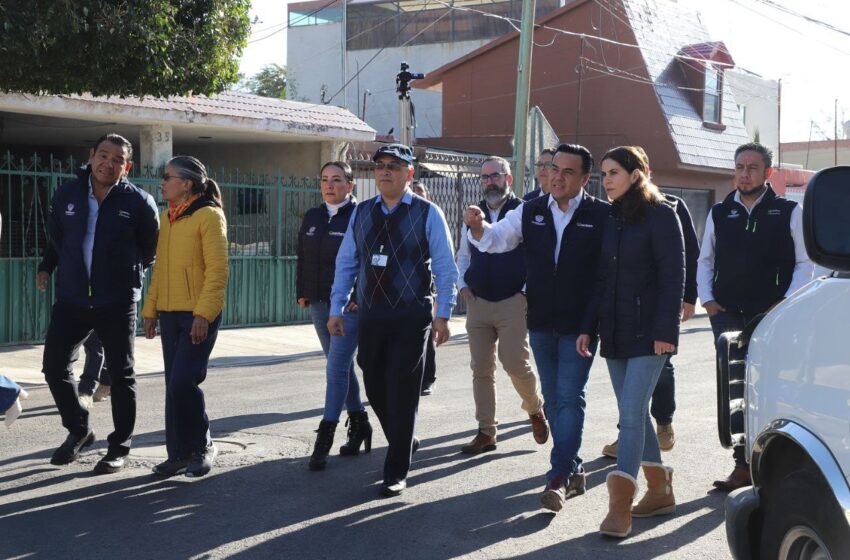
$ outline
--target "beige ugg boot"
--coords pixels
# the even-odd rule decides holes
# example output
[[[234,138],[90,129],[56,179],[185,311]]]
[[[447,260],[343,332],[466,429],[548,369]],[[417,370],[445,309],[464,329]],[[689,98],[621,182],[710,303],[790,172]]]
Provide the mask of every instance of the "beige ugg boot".
[[[623,538],[629,535],[631,531],[631,507],[636,491],[636,480],[630,475],[621,471],[612,471],[607,476],[607,485],[609,493],[609,510],[599,529],[600,534],[613,537]]]
[[[634,517],[647,517],[672,513],[676,510],[676,504],[672,489],[672,477],[673,469],[658,463],[644,462],[643,470],[647,483],[647,491],[639,502],[632,508],[631,512]]]

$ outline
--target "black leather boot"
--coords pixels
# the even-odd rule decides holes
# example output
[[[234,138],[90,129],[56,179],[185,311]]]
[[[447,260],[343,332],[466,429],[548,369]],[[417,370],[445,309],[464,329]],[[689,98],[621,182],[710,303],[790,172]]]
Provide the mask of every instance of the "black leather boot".
[[[340,447],[340,455],[349,456],[358,455],[361,443],[364,445],[364,452],[369,453],[371,449],[372,433],[373,431],[368,419],[368,415],[366,411],[350,413],[346,422],[348,427],[347,442]]]
[[[314,471],[323,470],[327,463],[327,458],[333,443],[334,433],[338,423],[329,421],[321,420],[318,431],[316,430],[317,435],[313,453],[310,459],[309,465],[309,469]]]

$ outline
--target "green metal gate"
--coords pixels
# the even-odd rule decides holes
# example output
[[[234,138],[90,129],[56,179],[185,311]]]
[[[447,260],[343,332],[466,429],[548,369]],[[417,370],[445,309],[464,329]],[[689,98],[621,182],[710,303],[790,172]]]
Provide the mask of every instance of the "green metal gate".
[[[223,319],[223,326],[281,325],[308,321],[308,315],[297,306],[295,295],[296,242],[298,230],[306,210],[321,203],[317,179],[252,174],[220,170],[211,174],[222,189],[230,246],[230,276]],[[52,285],[44,295],[36,289],[37,268],[47,240],[45,223],[51,195],[61,183],[71,178],[78,164],[72,160],[61,161],[35,155],[25,160],[14,158],[7,152],[0,160],[0,213],[3,217],[0,239],[0,345],[43,341],[46,333],[53,296]],[[159,202],[159,173],[148,171],[130,178],[133,183],[151,192]]]

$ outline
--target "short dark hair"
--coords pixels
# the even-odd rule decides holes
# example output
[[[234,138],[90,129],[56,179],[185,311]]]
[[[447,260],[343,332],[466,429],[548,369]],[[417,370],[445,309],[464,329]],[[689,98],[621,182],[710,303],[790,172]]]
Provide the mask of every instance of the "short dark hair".
[[[585,174],[589,174],[593,166],[593,158],[591,153],[588,148],[577,144],[572,144],[562,143],[555,148],[555,153],[561,152],[578,156],[582,158],[582,172]]]
[[[100,145],[104,142],[109,142],[118,146],[126,148],[128,156],[128,161],[132,161],[133,153],[133,148],[131,142],[124,137],[116,133],[107,133],[99,138],[95,143],[93,150],[96,152]]]
[[[556,152],[556,148],[543,148],[538,156],[546,155],[546,154],[554,156]]]
[[[773,153],[771,149],[757,142],[752,142],[741,145],[736,149],[734,157],[736,161],[738,156],[745,151],[753,151],[760,154],[765,164],[765,168],[770,168],[772,165]]]
[[[323,173],[326,168],[332,166],[337,167],[342,170],[345,177],[349,182],[353,182],[354,178],[353,171],[351,167],[347,162],[341,161],[328,161],[322,165],[320,170],[320,174]]]

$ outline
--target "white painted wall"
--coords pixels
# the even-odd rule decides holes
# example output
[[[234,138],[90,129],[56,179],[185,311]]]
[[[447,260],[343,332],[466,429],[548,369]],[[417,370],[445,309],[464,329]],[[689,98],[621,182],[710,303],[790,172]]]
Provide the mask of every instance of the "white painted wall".
[[[740,70],[733,69],[724,71],[725,78],[732,91],[736,104],[746,107],[744,123],[749,137],[754,138],[757,129],[761,143],[776,151],[779,146],[778,115],[778,106],[777,102],[778,86],[777,81],[766,79],[752,73]]]
[[[380,134],[386,134],[392,128],[398,137],[398,102],[395,79],[402,61],[409,62],[411,71],[427,73],[472,51],[491,40],[478,40],[453,43],[431,44],[385,49],[369,64],[370,59],[377,53],[377,49],[351,51],[347,53],[347,77],[357,74],[358,63],[362,70],[359,76],[359,98],[357,78],[348,85],[345,100],[340,93],[331,103],[347,107],[356,116],[361,116],[363,95],[368,88],[372,95],[367,96],[365,121]],[[329,98],[341,88],[340,23],[293,27],[288,30],[288,54],[287,67],[293,72],[298,85],[298,96],[309,102],[320,102],[322,85],[326,84]],[[417,120],[416,137],[442,136],[442,96],[440,92],[412,90]]]

